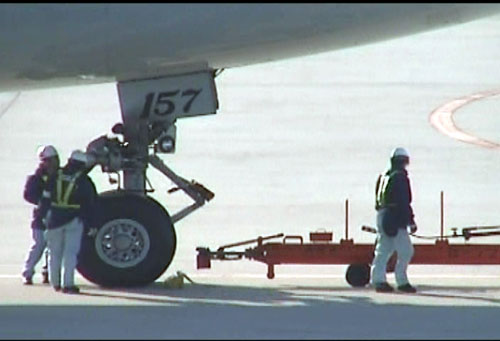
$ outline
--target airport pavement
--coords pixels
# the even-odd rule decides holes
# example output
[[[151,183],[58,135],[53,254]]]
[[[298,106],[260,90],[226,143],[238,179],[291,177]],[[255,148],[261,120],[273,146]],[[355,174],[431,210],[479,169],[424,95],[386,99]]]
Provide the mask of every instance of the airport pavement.
[[[373,194],[376,177],[387,165],[389,153],[394,146],[407,146],[412,156],[410,170],[414,191],[414,207],[420,234],[433,235],[439,233],[439,192],[446,191],[446,227],[499,224],[499,151],[457,141],[436,131],[429,123],[430,112],[454,99],[483,91],[499,89],[500,23],[499,16],[463,25],[371,45],[285,61],[227,70],[216,79],[220,104],[218,115],[178,121],[176,154],[163,157],[170,166],[185,178],[194,178],[215,192],[215,198],[208,205],[176,225],[178,244],[176,257],[166,274],[155,285],[137,290],[105,290],[78,278],[83,294],[77,297],[57,294],[39,284],[28,288],[20,284],[19,272],[29,244],[30,206],[21,199],[25,178],[36,166],[35,150],[39,144],[55,144],[65,158],[74,148],[84,148],[92,138],[107,133],[120,117],[115,85],[109,84],[0,94],[0,245],[0,338],[295,338],[499,338],[498,318],[500,291],[500,267],[412,267],[410,274],[422,289],[420,295],[378,295],[369,290],[354,290],[342,281],[345,267],[278,267],[275,281],[265,279],[265,266],[257,263],[219,263],[207,272],[195,270],[195,247],[200,246],[217,247],[223,244],[281,232],[304,235],[319,228],[333,230],[336,242],[343,233],[345,198],[350,199],[350,236],[360,242],[373,242],[373,236],[360,231],[361,224],[374,225]],[[455,115],[457,125],[475,135],[499,142],[499,96],[462,107]],[[150,179],[157,191],[152,194],[173,213],[187,203],[180,193],[166,197],[171,184],[151,170]],[[200,283],[178,291],[161,288],[161,281],[175,270],[183,270]],[[106,177],[95,170],[91,173],[101,191],[111,188]],[[500,243],[500,237],[476,241]]]
[[[0,307],[1,339],[170,339],[257,339],[261,338],[296,339],[335,339],[339,338],[372,339],[425,339],[430,338],[471,339],[497,338],[500,331],[497,320],[500,304],[498,277],[469,279],[441,278],[438,286],[435,279],[416,277],[413,282],[419,287],[419,294],[376,294],[370,288],[356,289],[347,287],[340,278],[279,278],[271,286],[263,279],[240,276],[225,278],[196,278],[195,284],[187,284],[181,289],[164,288],[161,281],[142,289],[103,289],[80,281],[81,295],[67,295],[54,292],[42,283],[30,287],[22,286],[17,279],[0,279],[0,292],[10,294],[3,297]]]

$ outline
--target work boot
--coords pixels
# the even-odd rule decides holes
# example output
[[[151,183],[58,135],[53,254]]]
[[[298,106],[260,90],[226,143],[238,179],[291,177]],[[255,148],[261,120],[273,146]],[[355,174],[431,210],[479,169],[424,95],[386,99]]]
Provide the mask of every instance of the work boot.
[[[48,284],[50,283],[49,280],[49,276],[47,272],[44,272],[42,273],[43,279],[42,283],[44,284]]]
[[[31,285],[33,284],[32,277],[23,277],[23,284],[26,285]]]
[[[70,287],[64,287],[62,290],[63,293],[72,294],[78,294],[80,291],[78,287],[76,286],[72,286]]]
[[[394,290],[394,288],[386,282],[381,282],[383,283],[375,283],[375,291],[377,292],[384,293],[393,292]]]
[[[416,288],[411,285],[408,283],[404,285],[402,285],[397,287],[398,291],[401,291],[407,293],[415,293],[417,292]]]

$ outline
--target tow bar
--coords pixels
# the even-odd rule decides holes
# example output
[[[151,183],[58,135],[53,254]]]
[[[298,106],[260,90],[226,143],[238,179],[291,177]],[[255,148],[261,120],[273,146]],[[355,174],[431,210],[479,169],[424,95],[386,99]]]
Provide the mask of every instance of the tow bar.
[[[349,239],[348,228],[349,201],[345,200],[345,238],[340,239],[339,243],[332,242],[334,233],[323,230],[311,232],[309,236],[310,242],[305,242],[303,237],[298,235],[285,235],[281,233],[221,246],[215,252],[205,247],[197,247],[197,269],[210,269],[212,260],[228,261],[245,258],[258,261],[267,265],[267,277],[272,280],[275,276],[275,265],[284,264],[313,264],[322,265],[349,264],[346,274],[346,280],[352,287],[362,287],[369,283],[370,277],[370,267],[374,253],[375,243],[370,244],[354,243],[353,239]],[[439,236],[425,236],[411,235],[421,239],[432,239],[436,243],[414,244],[415,252],[410,264],[452,264],[456,265],[489,264],[500,264],[500,244],[465,244],[468,240],[474,237],[482,237],[496,235],[500,235],[500,226],[475,226],[463,228],[461,234],[457,234],[457,228],[452,228],[453,234],[444,236],[444,227],[443,192],[441,192],[441,232]],[[395,253],[388,262],[387,271],[393,272],[396,260]],[[450,238],[464,238],[464,244],[449,244]],[[376,233],[376,229],[368,226],[361,226],[363,231]],[[243,245],[252,246],[242,250],[232,249]]]

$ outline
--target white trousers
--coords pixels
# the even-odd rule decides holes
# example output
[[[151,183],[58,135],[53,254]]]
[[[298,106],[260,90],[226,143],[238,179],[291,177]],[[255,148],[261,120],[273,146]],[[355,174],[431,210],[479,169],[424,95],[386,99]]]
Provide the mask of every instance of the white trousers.
[[[407,229],[399,228],[396,236],[392,237],[388,236],[383,230],[381,223],[381,216],[380,212],[377,216],[377,244],[375,250],[375,256],[373,262],[371,280],[372,284],[387,282],[386,275],[386,270],[387,262],[395,251],[397,252],[397,262],[395,268],[395,278],[398,286],[409,284],[407,276],[407,271],[408,265],[414,253],[414,249],[409,236]]]
[[[62,287],[70,287],[74,286],[74,274],[77,263],[77,257],[80,249],[81,239],[83,231],[83,223],[79,218],[75,218],[68,223],[54,229],[46,229],[46,235],[47,245],[50,251],[49,254],[49,278],[50,282],[53,287],[61,286],[61,269],[64,268],[64,273]]]
[[[24,277],[32,277],[35,272],[34,270],[36,265],[40,260],[46,247],[46,243],[44,235],[44,231],[40,229],[32,228],[32,239],[33,243],[32,243],[24,264],[22,275]]]

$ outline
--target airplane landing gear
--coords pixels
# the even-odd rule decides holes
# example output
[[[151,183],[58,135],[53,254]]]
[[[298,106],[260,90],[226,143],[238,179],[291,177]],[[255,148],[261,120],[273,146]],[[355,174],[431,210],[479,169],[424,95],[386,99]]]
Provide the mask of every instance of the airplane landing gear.
[[[118,174],[118,190],[100,194],[97,202],[93,225],[84,233],[77,269],[87,280],[103,286],[130,286],[143,285],[153,282],[166,270],[174,257],[176,246],[176,238],[174,224],[205,204],[214,197],[213,193],[202,185],[193,180],[189,181],[177,175],[158,157],[157,153],[174,153],[176,136],[175,121],[179,118],[209,114],[215,114],[218,105],[213,77],[215,73],[211,70],[201,72],[163,78],[117,83],[123,119],[123,124],[118,124],[113,127],[113,133],[123,135],[123,140],[101,136],[90,143],[87,148],[87,153],[95,165],[99,164],[103,172]],[[146,170],[150,164],[175,183],[177,187],[168,192],[180,189],[193,199],[194,203],[171,216],[159,203],[148,195]],[[123,189],[121,179],[120,172],[123,172]]]

